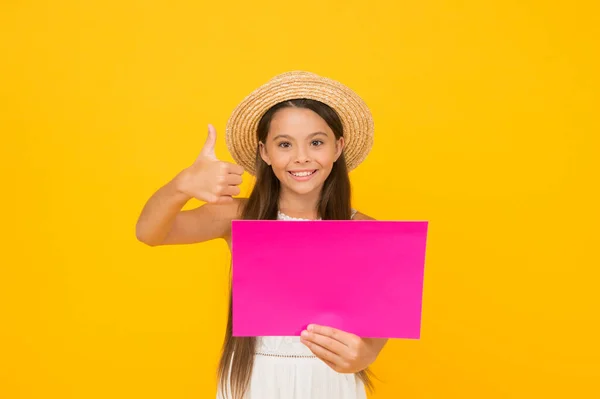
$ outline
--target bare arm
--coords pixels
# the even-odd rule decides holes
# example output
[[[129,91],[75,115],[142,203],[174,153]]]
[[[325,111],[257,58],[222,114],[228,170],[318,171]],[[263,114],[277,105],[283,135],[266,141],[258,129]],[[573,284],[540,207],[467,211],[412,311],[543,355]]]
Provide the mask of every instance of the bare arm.
[[[162,244],[168,236],[178,214],[191,197],[183,193],[177,189],[177,182],[175,178],[163,186],[152,195],[143,208],[136,225],[136,236],[139,241],[151,246]]]
[[[146,203],[140,215],[136,225],[136,236],[138,240],[150,246],[198,243],[218,238],[226,239],[229,235],[232,220],[238,217],[241,205],[244,200],[236,198],[232,202],[220,204],[207,203],[194,209],[182,211],[183,206],[192,198],[177,189],[177,176],[154,193]]]
[[[197,243],[217,238],[226,238],[229,234],[231,222],[239,213],[239,208],[243,200],[232,197],[240,193],[238,185],[242,183],[243,167],[217,160],[214,154],[214,147],[216,139],[216,133],[213,127],[209,125],[209,136],[200,154],[193,164],[155,192],[146,203],[138,219],[136,226],[136,236],[138,240],[152,246],[174,244],[186,244]],[[195,209],[182,211],[183,207],[192,197],[208,203]]]

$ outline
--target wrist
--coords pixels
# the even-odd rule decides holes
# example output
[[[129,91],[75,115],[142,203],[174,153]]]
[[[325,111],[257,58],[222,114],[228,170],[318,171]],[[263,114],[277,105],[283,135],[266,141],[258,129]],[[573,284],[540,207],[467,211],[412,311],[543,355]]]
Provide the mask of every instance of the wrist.
[[[185,181],[186,177],[185,174],[185,170],[177,174],[170,183],[173,195],[180,201],[185,202],[189,201],[192,197],[191,195],[187,194],[184,188]]]

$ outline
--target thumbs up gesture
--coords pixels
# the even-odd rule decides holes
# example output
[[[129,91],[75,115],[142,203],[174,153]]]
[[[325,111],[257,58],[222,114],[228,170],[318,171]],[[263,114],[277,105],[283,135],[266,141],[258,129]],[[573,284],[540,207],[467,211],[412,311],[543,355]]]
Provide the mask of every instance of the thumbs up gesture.
[[[233,196],[240,194],[240,190],[239,186],[242,182],[243,167],[239,165],[217,160],[214,150],[216,142],[216,130],[212,125],[208,125],[208,136],[204,145],[198,156],[192,165],[182,171],[178,177],[179,179],[178,189],[189,196],[205,202],[219,204],[229,203],[233,201]]]

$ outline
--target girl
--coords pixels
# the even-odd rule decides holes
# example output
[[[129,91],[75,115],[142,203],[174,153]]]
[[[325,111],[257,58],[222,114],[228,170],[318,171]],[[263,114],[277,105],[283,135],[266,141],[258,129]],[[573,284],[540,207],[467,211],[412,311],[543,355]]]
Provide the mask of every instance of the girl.
[[[279,75],[254,91],[239,104],[229,119],[226,130],[227,146],[237,164],[218,161],[214,153],[217,131],[209,124],[208,137],[197,159],[150,198],[141,213],[136,228],[137,238],[150,246],[197,243],[219,238],[226,240],[231,250],[231,223],[233,219],[308,220],[322,219],[337,220],[373,220],[369,216],[351,209],[349,172],[364,160],[373,143],[373,123],[369,109],[359,96],[339,82],[307,72],[295,71]],[[228,324],[218,371],[219,380],[217,398],[248,399],[327,399],[366,398],[365,387],[372,388],[367,367],[375,361],[387,340],[363,338],[327,326],[309,325],[300,337],[232,337],[232,307],[230,302]],[[244,170],[257,177],[250,198],[234,198],[239,192]],[[193,197],[207,203],[193,210],[180,210]]]

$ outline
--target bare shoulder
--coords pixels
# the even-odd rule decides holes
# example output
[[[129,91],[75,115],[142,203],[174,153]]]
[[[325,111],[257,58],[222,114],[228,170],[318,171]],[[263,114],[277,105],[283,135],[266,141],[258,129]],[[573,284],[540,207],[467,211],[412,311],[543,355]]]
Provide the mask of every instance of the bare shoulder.
[[[354,220],[377,220],[361,212],[357,211],[353,219]]]

